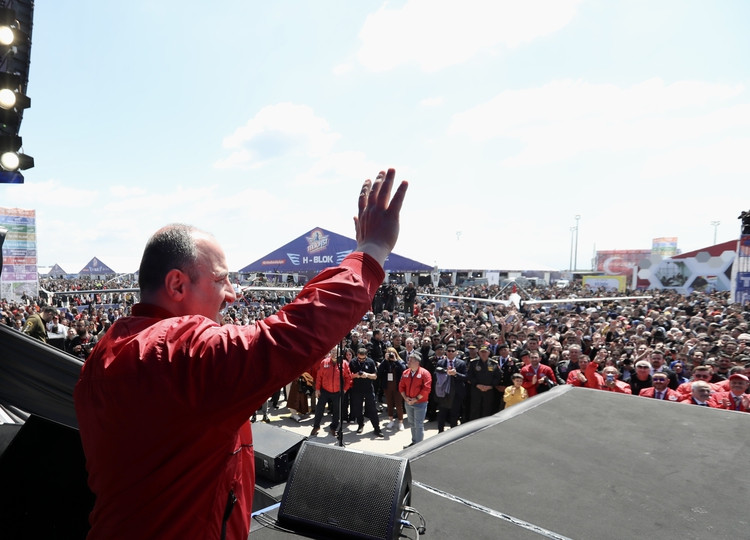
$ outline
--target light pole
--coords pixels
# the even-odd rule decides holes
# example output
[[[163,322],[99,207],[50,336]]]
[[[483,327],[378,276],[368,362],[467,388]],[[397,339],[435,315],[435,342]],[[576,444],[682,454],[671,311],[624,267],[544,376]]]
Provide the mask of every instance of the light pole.
[[[711,221],[711,224],[714,228],[714,233],[713,244],[716,245],[717,241],[717,229],[720,224],[720,221],[716,220],[715,221]]]
[[[576,229],[575,227],[570,227],[571,236],[570,247],[570,254],[569,271],[571,271],[572,273],[573,267],[573,257],[574,237],[574,233]]]
[[[581,216],[577,215],[576,216],[576,249],[575,254],[573,258],[573,270],[574,272],[579,269],[578,268],[578,223],[581,219]]]

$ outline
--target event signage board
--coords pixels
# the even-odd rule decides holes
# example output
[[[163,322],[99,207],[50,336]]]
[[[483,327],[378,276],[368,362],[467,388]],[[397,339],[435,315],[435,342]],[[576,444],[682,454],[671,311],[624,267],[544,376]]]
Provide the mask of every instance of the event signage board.
[[[2,250],[3,264],[2,275],[0,275],[0,297],[16,300],[21,300],[24,294],[33,297],[38,296],[37,251],[36,240],[36,210],[0,207],[0,226],[8,230]]]

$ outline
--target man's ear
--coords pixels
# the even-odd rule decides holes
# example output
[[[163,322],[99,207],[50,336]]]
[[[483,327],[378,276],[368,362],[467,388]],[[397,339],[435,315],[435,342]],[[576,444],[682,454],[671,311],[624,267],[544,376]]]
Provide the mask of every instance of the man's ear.
[[[181,270],[177,269],[172,269],[167,274],[164,281],[165,285],[164,289],[167,296],[170,300],[177,302],[181,301],[184,297],[187,291],[187,286],[190,281],[189,276]]]

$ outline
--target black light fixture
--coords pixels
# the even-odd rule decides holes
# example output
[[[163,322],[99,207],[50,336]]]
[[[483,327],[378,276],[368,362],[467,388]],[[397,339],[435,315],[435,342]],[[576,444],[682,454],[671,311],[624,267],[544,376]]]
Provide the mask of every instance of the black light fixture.
[[[34,166],[34,162],[33,157],[21,153],[20,149],[23,143],[21,137],[14,135],[2,135],[0,138],[0,168],[5,171],[10,171],[25,170]]]
[[[34,158],[21,152],[22,140],[19,133],[24,111],[32,105],[27,93],[33,19],[34,0],[0,1],[0,178],[0,183],[23,183],[23,176],[19,171],[28,169],[34,166]]]
[[[9,46],[13,44],[16,40],[16,33],[18,30],[18,22],[16,19],[15,11],[11,9],[3,7],[4,8],[0,8],[0,45]]]
[[[14,110],[17,112],[30,107],[30,100],[26,95],[22,93],[22,83],[20,75],[6,72],[0,72],[0,108],[7,110]]]

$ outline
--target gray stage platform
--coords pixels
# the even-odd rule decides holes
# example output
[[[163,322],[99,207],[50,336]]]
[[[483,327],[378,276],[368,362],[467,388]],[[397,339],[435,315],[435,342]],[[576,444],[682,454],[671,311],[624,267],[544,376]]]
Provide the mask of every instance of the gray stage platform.
[[[447,431],[401,453],[410,458],[413,480],[412,503],[427,519],[427,538],[528,538],[615,539],[655,538],[664,539],[747,538],[750,523],[747,517],[750,487],[745,471],[750,415],[571,387],[561,387],[494,416]],[[291,535],[255,525],[250,538],[273,538]]]

